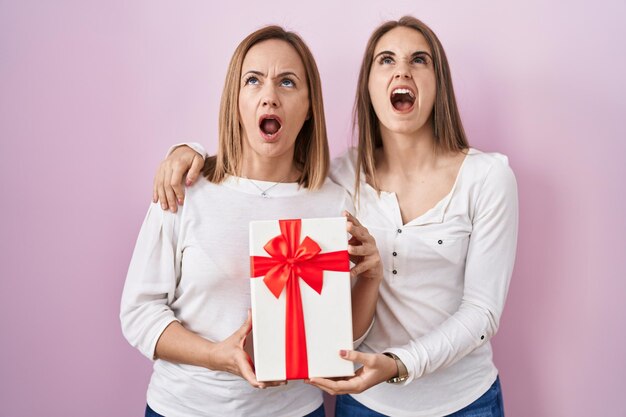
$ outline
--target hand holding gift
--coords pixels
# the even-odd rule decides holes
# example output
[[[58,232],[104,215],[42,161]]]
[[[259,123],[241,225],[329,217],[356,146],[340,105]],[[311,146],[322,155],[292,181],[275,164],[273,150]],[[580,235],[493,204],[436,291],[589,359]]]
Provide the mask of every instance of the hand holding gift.
[[[392,378],[399,372],[395,360],[382,354],[374,354],[348,350],[346,351],[342,350],[340,353],[341,357],[349,361],[364,365],[356,371],[353,377],[341,379],[312,378],[306,382],[319,388],[332,395],[360,393],[373,386]]]
[[[249,382],[253,387],[260,388],[282,385],[286,383],[285,381],[261,382],[257,381],[255,376],[252,362],[250,357],[244,349],[246,338],[250,332],[252,327],[250,310],[246,320],[243,325],[224,341],[213,344],[209,361],[207,368],[214,370],[225,371],[240,376]]]
[[[353,215],[346,211],[342,213],[347,219],[347,230],[351,237],[348,243],[348,252],[350,255],[350,259],[355,265],[351,270],[351,277],[356,278],[356,277],[363,278],[374,281],[376,283],[380,283],[383,278],[383,269],[381,260],[374,237],[368,231]]]

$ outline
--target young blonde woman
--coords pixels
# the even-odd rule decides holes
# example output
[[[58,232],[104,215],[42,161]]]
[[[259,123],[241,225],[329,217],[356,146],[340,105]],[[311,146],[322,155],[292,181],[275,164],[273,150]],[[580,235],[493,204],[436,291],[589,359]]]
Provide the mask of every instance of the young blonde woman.
[[[248,230],[250,220],[336,216],[351,205],[350,198],[342,188],[326,179],[329,160],[319,75],[310,51],[297,35],[272,25],[254,32],[241,42],[231,60],[222,98],[218,154],[204,163],[202,177],[188,194],[184,208],[175,214],[163,211],[154,205],[150,207],[137,241],[123,292],[120,315],[124,334],[130,343],[155,362],[147,396],[146,416],[324,416],[321,391],[300,381],[259,383],[243,346],[251,325],[248,310],[250,306]],[[348,213],[348,231],[354,236],[348,251],[357,263],[351,272],[357,281],[353,287],[354,337],[364,335],[373,317],[382,270],[373,237]]]
[[[516,180],[505,156],[494,153],[484,153],[469,147],[455,101],[449,66],[442,45],[430,28],[412,16],[383,24],[374,31],[368,42],[360,72],[355,107],[355,124],[358,128],[359,148],[334,161],[330,176],[351,194],[358,208],[358,216],[376,239],[383,260],[384,274],[373,327],[358,350],[339,353],[347,360],[363,365],[354,378],[339,381],[312,379],[310,383],[338,396],[336,416],[502,416],[504,412],[498,372],[493,362],[490,341],[497,331],[513,268],[517,237],[518,209]],[[161,166],[155,179],[154,194],[167,209],[183,199],[182,177],[188,169],[187,182],[191,183],[197,174],[191,162],[200,156],[187,147],[179,147]]]

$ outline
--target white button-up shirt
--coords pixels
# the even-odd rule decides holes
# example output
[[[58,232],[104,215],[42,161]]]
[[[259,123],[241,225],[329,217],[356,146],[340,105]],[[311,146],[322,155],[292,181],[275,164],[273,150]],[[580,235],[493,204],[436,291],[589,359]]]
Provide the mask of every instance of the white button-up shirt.
[[[461,409],[480,397],[496,379],[497,371],[492,361],[492,352],[489,340],[496,333],[503,308],[513,268],[517,240],[518,208],[516,180],[506,157],[500,154],[489,154],[470,149],[459,171],[456,181],[449,194],[422,215],[403,225],[398,201],[394,193],[384,192],[378,193],[361,178],[360,204],[356,215],[375,238],[384,264],[384,280],[381,285],[374,325],[359,350],[366,352],[393,352],[407,365],[409,379],[402,385],[380,384],[354,397],[365,405],[381,413],[396,416],[442,416]],[[350,152],[334,162],[331,178],[349,191],[354,197],[355,151]]]

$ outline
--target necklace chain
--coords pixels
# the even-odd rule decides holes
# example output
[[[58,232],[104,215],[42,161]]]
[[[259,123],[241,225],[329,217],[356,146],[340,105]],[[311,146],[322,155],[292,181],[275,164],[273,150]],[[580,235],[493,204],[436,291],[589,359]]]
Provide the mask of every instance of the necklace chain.
[[[268,191],[275,187],[279,184],[284,182],[287,178],[290,175],[288,175],[284,177],[284,178],[277,182],[264,189],[262,188],[256,183],[251,179],[246,177],[245,178],[261,192],[261,196],[264,198],[272,198],[268,195]]]

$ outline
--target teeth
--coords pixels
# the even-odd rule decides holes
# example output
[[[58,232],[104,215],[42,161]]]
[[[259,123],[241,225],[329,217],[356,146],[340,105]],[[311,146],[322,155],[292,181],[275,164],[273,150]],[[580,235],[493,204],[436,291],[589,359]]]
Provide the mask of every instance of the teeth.
[[[416,98],[415,97],[412,91],[408,89],[402,88],[397,88],[392,91],[392,93],[393,95],[398,94],[410,94],[408,95],[412,98]]]

